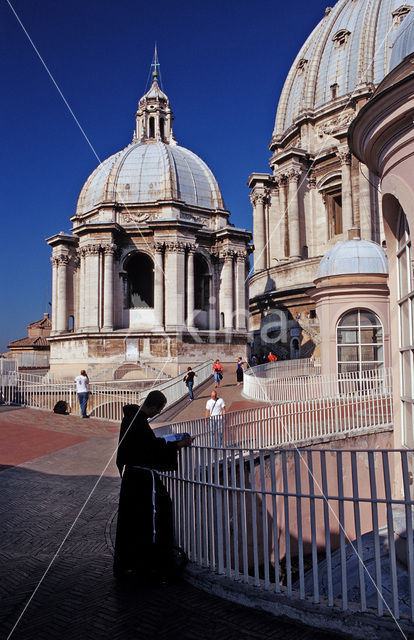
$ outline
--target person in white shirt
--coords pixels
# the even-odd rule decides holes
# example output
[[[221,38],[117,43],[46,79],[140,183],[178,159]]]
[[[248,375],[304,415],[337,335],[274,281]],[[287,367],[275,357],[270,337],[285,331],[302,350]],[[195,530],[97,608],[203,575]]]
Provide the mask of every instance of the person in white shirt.
[[[75,378],[77,389],[78,398],[82,416],[82,418],[89,418],[86,412],[89,395],[89,379],[85,370],[81,370],[80,375]]]
[[[217,446],[220,447],[222,443],[223,423],[223,416],[226,412],[225,403],[223,399],[218,397],[217,392],[213,390],[209,399],[206,404],[205,419],[210,418],[211,431],[213,438],[213,446]]]

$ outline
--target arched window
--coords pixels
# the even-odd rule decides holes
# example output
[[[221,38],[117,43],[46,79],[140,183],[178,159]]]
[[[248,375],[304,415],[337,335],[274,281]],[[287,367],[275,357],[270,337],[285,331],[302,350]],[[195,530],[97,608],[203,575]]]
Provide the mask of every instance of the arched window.
[[[381,368],[384,364],[384,354],[383,331],[381,322],[377,315],[371,311],[363,309],[353,309],[342,316],[337,326],[337,346],[338,368],[338,373],[357,372]]]
[[[210,306],[209,302],[210,294],[210,278],[208,266],[206,260],[199,254],[195,254],[194,259],[194,283],[195,305],[195,309],[204,311],[208,311]]]
[[[400,209],[397,237],[397,294],[399,314],[399,341],[401,380],[401,410],[403,433],[403,441],[406,446],[412,448],[414,444],[414,359],[414,306],[413,257],[411,243],[410,232],[404,211]]]
[[[153,262],[151,258],[145,254],[141,253],[135,253],[130,257],[125,266],[127,277],[127,289],[126,302],[128,308],[153,308],[154,304],[154,271]]]
[[[160,135],[162,140],[164,140],[165,134],[165,123],[164,118],[160,118]]]
[[[150,117],[149,122],[149,137],[151,138],[155,138],[155,122],[154,117]]]

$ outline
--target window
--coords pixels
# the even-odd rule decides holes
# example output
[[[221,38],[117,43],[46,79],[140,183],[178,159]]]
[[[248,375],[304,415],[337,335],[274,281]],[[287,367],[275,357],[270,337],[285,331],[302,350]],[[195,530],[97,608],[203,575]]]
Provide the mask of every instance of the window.
[[[162,118],[160,118],[160,135],[162,140],[164,140],[165,134],[165,126],[164,119]]]
[[[330,86],[331,95],[331,99],[333,100],[336,99],[337,95],[338,88],[338,84],[336,83],[335,83]]]
[[[194,280],[195,308],[199,310],[208,311],[210,307],[209,303],[210,293],[210,279],[208,266],[204,258],[198,254],[195,254],[194,259]]]
[[[383,330],[379,317],[371,311],[362,309],[355,309],[348,312],[341,317],[337,327],[337,347],[338,369],[338,373],[359,372],[367,370],[378,369],[384,367],[384,353]]]
[[[410,5],[403,5],[399,7],[399,8],[392,12],[393,23],[393,27],[395,28],[399,26],[402,22],[405,17],[411,10],[412,6]]]
[[[412,254],[410,233],[404,211],[400,209],[397,239],[397,289],[399,320],[399,340],[400,362],[401,392],[401,414],[403,433],[403,443],[412,449],[414,445],[413,412],[414,396],[414,290],[413,278],[414,258]]]
[[[345,29],[341,29],[343,30],[340,30],[334,35],[332,39],[334,43],[335,48],[339,48],[343,46],[345,46],[348,41],[350,35],[351,35],[349,31]]]
[[[154,304],[154,273],[153,262],[151,258],[145,254],[141,253],[135,253],[128,261],[125,268],[127,276],[126,280],[127,284],[126,299],[127,308],[153,308]]]
[[[341,189],[336,189],[325,193],[325,204],[327,212],[328,224],[328,233],[330,239],[337,235],[341,235],[343,233],[342,212],[342,196]]]
[[[155,122],[154,117],[150,117],[149,122],[149,137],[151,138],[155,138]]]

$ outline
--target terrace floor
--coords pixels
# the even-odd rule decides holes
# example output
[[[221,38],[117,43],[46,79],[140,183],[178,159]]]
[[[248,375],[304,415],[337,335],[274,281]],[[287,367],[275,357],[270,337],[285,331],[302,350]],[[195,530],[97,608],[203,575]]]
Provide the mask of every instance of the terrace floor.
[[[33,409],[0,407],[0,518],[1,524],[0,637],[15,640],[84,640],[118,639],[203,640],[218,637],[222,640],[309,639],[328,640],[343,637],[331,632],[323,632],[224,600],[198,590],[184,580],[173,586],[154,588],[117,584],[112,577],[113,535],[120,482],[112,458],[117,443],[118,425],[98,420],[56,415]],[[244,401],[235,386],[229,387],[225,376],[221,392],[231,408],[244,408],[235,404]],[[189,412],[204,412],[205,400],[204,396],[187,407]]]

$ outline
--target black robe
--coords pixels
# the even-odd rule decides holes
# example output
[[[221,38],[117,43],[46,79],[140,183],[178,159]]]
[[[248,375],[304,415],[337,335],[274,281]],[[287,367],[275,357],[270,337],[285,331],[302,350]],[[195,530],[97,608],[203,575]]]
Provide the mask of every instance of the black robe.
[[[174,570],[173,549],[174,542],[171,498],[156,472],[134,468],[138,466],[161,471],[177,470],[177,444],[155,436],[144,413],[140,412],[138,405],[127,405],[123,407],[124,417],[121,425],[117,457],[117,465],[122,476],[115,547],[114,575],[121,575],[126,571],[132,570],[139,578],[155,578],[168,575]],[[153,483],[155,483],[155,505],[156,509],[155,522],[155,543],[154,539],[153,502]]]

